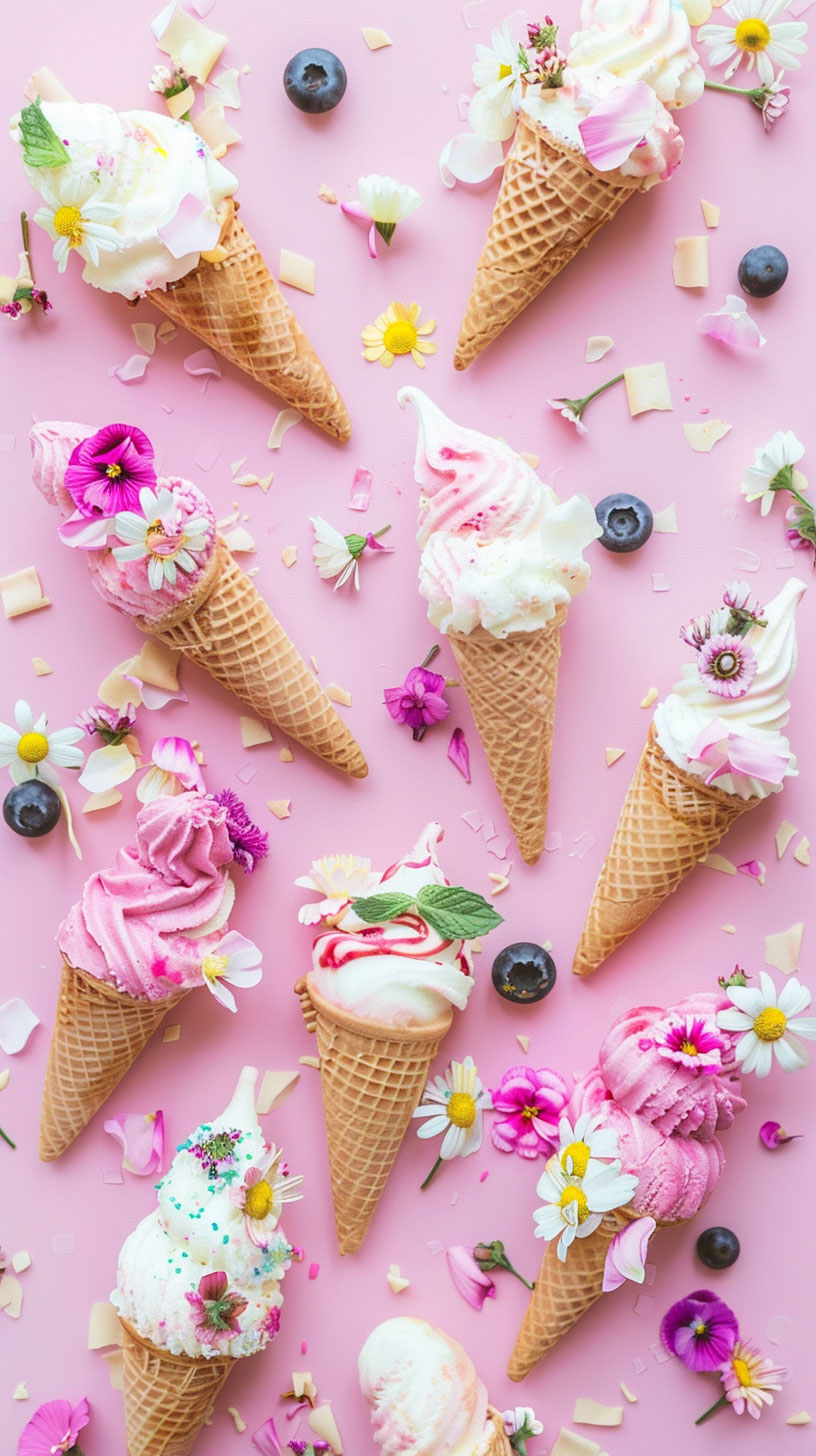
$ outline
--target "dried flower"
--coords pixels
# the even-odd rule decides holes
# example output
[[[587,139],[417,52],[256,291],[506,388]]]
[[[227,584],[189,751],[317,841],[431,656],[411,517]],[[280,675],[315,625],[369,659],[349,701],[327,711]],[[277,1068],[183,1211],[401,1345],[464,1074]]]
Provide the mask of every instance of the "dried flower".
[[[86,712],[79,715],[76,720],[77,726],[90,736],[98,734],[108,746],[119,746],[131,732],[136,722],[136,708],[128,702],[120,709],[112,708],[100,702]]]
[[[191,1306],[195,1337],[200,1344],[211,1347],[242,1332],[237,1319],[247,1307],[247,1300],[235,1293],[227,1293],[228,1279],[226,1273],[218,1271],[205,1275],[199,1281],[197,1292],[185,1294],[185,1298]]]
[[[691,1369],[697,1371],[716,1370],[729,1356],[738,1336],[738,1322],[732,1310],[711,1291],[698,1290],[672,1305],[664,1317],[660,1329],[661,1339],[666,1349],[679,1358]]]
[[[214,800],[226,809],[226,828],[233,850],[233,857],[245,873],[251,874],[259,861],[268,855],[268,834],[253,823],[249,817],[245,806],[236,793],[229,789],[224,789],[213,795]]]

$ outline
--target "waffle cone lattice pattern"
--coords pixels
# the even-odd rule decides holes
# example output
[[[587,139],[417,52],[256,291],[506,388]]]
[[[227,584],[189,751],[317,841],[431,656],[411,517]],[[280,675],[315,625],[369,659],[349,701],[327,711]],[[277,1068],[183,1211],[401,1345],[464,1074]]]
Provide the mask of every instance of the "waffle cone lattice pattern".
[[[521,111],[514,142],[504,164],[503,178],[458,340],[453,364],[463,370],[525,309],[642,185],[640,179],[622,177],[618,170],[600,174],[582,155],[564,145]]]
[[[351,426],[346,407],[279,289],[255,243],[231,207],[218,244],[224,255],[218,262],[201,261],[195,269],[166,290],[155,289],[146,294],[149,301],[176,324],[181,325],[331,435],[343,441],[350,437]]]
[[[435,1023],[421,1027],[391,1027],[384,1023],[366,1022],[330,1004],[301,980],[296,985],[307,1025],[317,1036],[333,1202],[340,1253],[354,1253],[362,1243],[427,1080],[430,1065],[453,1019],[450,1007]]]
[[[715,848],[737,818],[761,802],[756,798],[745,800],[710,785],[677,767],[660,749],[653,726],[626,796],[610,849],[600,873],[574,960],[573,971],[583,976],[593,971],[649,917],[708,853]]]
[[[551,756],[562,626],[567,608],[560,607],[553,622],[531,633],[514,633],[502,640],[478,626],[470,634],[449,633],[449,639],[487,759],[520,852],[526,863],[536,863],[542,851],[546,834]]]
[[[316,679],[254,585],[220,541],[221,563],[212,592],[185,618],[168,626],[137,619],[142,629],[186,655],[242,701],[263,720],[275,723],[284,733],[337,768],[356,777],[364,777],[368,769],[361,750]]]
[[[114,1090],[169,1010],[179,1003],[186,990],[155,1002],[131,997],[64,962],[42,1100],[39,1154],[44,1161],[53,1161],[67,1149]]]
[[[121,1320],[123,1335],[123,1388],[128,1456],[188,1456],[236,1360],[229,1357],[199,1358],[173,1355],[140,1336],[127,1321]]]

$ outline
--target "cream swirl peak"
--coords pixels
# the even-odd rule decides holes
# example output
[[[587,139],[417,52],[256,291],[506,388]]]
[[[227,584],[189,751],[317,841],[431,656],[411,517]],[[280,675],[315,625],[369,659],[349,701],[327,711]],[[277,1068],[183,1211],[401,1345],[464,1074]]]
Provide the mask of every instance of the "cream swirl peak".
[[[705,77],[692,44],[690,24],[681,0],[582,0],[579,29],[571,38],[568,56],[570,67],[604,68],[624,80],[648,82],[665,107],[677,108],[691,104],[702,96]]]
[[[374,1437],[384,1456],[471,1456],[487,1451],[489,1432],[487,1392],[463,1346],[443,1332],[416,1318],[393,1318],[382,1323],[370,1334],[359,1355],[358,1368],[362,1393],[370,1406]]]
[[[398,392],[398,403],[413,405],[419,426],[414,475],[421,490],[418,541],[421,547],[420,590],[429,602],[428,617],[440,631],[471,632],[478,624],[502,639],[515,631],[531,631],[552,621],[558,609],[587,587],[590,571],[582,556],[583,549],[601,534],[593,509],[586,496],[573,496],[563,503],[509,444],[455,424],[420,390],[407,386]]]

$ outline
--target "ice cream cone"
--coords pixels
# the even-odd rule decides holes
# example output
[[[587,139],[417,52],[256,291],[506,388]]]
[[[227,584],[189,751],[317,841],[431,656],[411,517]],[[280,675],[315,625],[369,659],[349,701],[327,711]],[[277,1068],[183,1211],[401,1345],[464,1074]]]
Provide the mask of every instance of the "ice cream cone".
[[[489,1420],[492,1424],[492,1432],[480,1456],[513,1456],[513,1448],[505,1429],[502,1415],[496,1408],[489,1404],[487,1413]]]
[[[206,1357],[176,1356],[143,1338],[127,1320],[120,1318],[123,1334],[123,1388],[128,1456],[188,1456],[223,1386],[237,1360],[227,1356]]]
[[[560,606],[551,624],[531,632],[516,632],[502,640],[479,626],[468,634],[453,632],[448,634],[488,762],[522,857],[531,865],[539,859],[546,835],[550,766],[562,625],[567,615],[567,606]]]
[[[71,1144],[116,1087],[167,1013],[186,995],[186,989],[156,1001],[133,997],[64,962],[41,1110],[39,1156],[44,1162],[58,1158]]]
[[[183,653],[234,694],[263,720],[273,721],[286,735],[353,777],[364,777],[368,771],[362,752],[310,670],[252,582],[236,563],[223,541],[219,540],[213,559],[191,596],[159,619],[133,618],[142,630]]]
[[[609,851],[597,882],[572,967],[579,976],[591,973],[645,921],[707,854],[715,848],[736,819],[762,801],[758,798],[744,799],[710,785],[676,766],[660,749],[653,726],[628,790]]]
[[[539,1271],[508,1365],[508,1377],[516,1382],[522,1380],[554,1345],[558,1342],[601,1296],[606,1255],[612,1240],[630,1218],[638,1217],[631,1210],[619,1209],[605,1215],[598,1229],[587,1238],[573,1240],[565,1262],[558,1259],[555,1240],[545,1246]]]
[[[230,203],[217,247],[189,273],[166,288],[148,291],[146,298],[172,321],[183,326],[329,434],[344,442],[350,437],[351,425],[346,407],[278,287],[256,245],[237,215],[237,204]]]
[[[643,179],[623,176],[618,170],[602,173],[595,169],[582,154],[568,147],[521,110],[513,145],[505,160],[503,178],[459,336],[454,359],[455,368],[463,370],[504,330],[618,211],[623,204],[643,187]]]
[[[364,1020],[331,1004],[302,978],[295,986],[308,1029],[317,1035],[333,1202],[340,1254],[355,1252],[361,1246],[409,1124],[424,1089],[430,1065],[453,1019],[450,1006],[434,1022],[421,1026],[396,1026]]]

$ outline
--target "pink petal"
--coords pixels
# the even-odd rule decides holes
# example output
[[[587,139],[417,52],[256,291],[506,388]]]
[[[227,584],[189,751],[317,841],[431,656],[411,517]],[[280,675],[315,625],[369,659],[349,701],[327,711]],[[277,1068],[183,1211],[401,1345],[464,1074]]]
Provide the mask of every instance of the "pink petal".
[[[487,141],[472,131],[453,138],[447,143],[439,158],[440,178],[446,187],[453,188],[457,181],[472,185],[485,181],[503,162],[503,149],[500,141]]]
[[[367,223],[371,221],[370,215],[365,209],[360,202],[356,201],[341,203],[341,211],[345,214],[356,219],[365,220]]]
[[[628,1279],[641,1284],[645,1276],[645,1259],[649,1241],[656,1228],[655,1220],[649,1216],[628,1223],[614,1237],[607,1250],[602,1288],[605,1293],[618,1287]]]
[[[123,1151],[122,1167],[139,1176],[152,1175],[161,1171],[164,1153],[165,1136],[163,1111],[158,1111],[154,1114],[124,1114],[111,1118],[104,1123],[104,1129],[120,1143]]]
[[[149,710],[159,710],[171,701],[189,702],[189,698],[180,687],[176,690],[161,688],[144,682],[134,675],[123,674],[124,680],[132,683],[138,688],[142,705]]]
[[[150,356],[141,354],[134,354],[124,364],[113,369],[112,374],[124,383],[133,382],[142,378],[150,362]]]
[[[372,493],[373,477],[372,472],[365,468],[358,468],[354,474],[348,506],[352,510],[363,512],[369,508]]]
[[[192,746],[188,740],[180,737],[165,737],[156,742],[151,755],[153,764],[161,770],[177,777],[186,789],[205,792],[205,784]]]
[[[658,99],[651,87],[644,82],[622,82],[592,108],[586,117],[579,122],[579,129],[588,160],[600,171],[610,171],[621,165],[644,136],[653,122]]]
[[[765,867],[763,863],[753,859],[742,863],[737,866],[737,871],[751,877],[761,880],[765,877]]]
[[[180,259],[192,253],[198,253],[214,248],[219,238],[221,227],[213,209],[205,206],[201,199],[189,192],[182,198],[176,213],[157,233],[174,258]]]
[[[46,1456],[54,1449],[60,1451],[64,1449],[63,1443],[68,1437],[70,1446],[75,1444],[78,1433],[89,1423],[89,1407],[87,1399],[83,1399],[75,1408],[68,1400],[55,1400],[47,1402],[39,1407],[22,1432],[17,1448],[17,1456]]]
[[[9,1055],[17,1054],[24,1049],[32,1032],[39,1023],[39,1019],[22,998],[12,998],[0,1006],[0,1048]]]
[[[368,234],[368,247],[370,255],[374,260],[377,256],[377,231],[375,223],[372,222]]]
[[[728,295],[725,306],[717,312],[703,315],[698,321],[698,332],[730,347],[752,350],[757,350],[765,344],[765,339],[754,320],[749,316],[743,300],[736,295]]]
[[[464,735],[464,731],[460,728],[456,728],[453,732],[448,749],[448,757],[467,782],[471,782],[469,751]]]
[[[112,523],[109,519],[101,517],[87,518],[77,511],[58,527],[58,533],[63,543],[72,547],[88,550],[100,549],[106,547],[108,535],[112,528]]]
[[[275,1425],[274,1419],[270,1417],[252,1436],[252,1443],[263,1456],[281,1456],[282,1448]]]
[[[127,745],[124,743],[116,745],[106,745],[95,750],[90,754],[78,779],[79,784],[90,793],[101,793],[129,780],[136,770],[136,761]]]
[[[212,375],[217,378],[221,378],[221,368],[216,358],[210,349],[206,348],[188,355],[184,361],[184,368],[187,373],[193,376]]]

